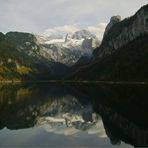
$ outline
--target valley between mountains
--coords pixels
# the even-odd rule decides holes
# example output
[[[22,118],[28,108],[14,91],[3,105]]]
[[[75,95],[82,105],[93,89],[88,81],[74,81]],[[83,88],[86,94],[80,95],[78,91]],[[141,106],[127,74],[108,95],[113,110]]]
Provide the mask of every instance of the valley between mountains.
[[[141,81],[148,81],[148,67],[147,69],[148,61],[148,5],[146,5],[141,8],[132,16],[123,20],[119,15],[111,17],[110,21],[105,30],[103,38],[101,42],[96,35],[87,30],[81,30],[74,32],[54,34],[39,34],[35,35],[30,33],[18,32],[9,32],[5,34],[0,33],[0,81],[22,81],[53,80],[91,81],[130,81],[134,82]]]

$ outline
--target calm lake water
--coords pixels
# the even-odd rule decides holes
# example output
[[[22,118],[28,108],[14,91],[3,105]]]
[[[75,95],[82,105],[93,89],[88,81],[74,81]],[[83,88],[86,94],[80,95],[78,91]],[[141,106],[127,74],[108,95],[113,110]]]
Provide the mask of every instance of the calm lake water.
[[[60,85],[42,83],[38,84],[10,85],[1,85],[0,88],[0,147],[80,147],[95,147],[104,148],[108,147],[130,148],[136,146],[148,146],[148,98],[147,91],[148,93],[148,86],[144,85],[140,86],[112,85],[84,85],[80,84],[68,86],[69,85]]]

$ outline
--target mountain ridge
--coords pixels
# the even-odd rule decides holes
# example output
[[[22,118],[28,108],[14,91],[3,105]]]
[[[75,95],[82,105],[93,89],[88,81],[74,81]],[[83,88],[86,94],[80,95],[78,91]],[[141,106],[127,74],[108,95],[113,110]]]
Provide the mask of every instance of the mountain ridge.
[[[0,81],[12,80],[13,81],[33,80],[40,79],[53,79],[59,77],[61,74],[62,76],[67,69],[67,67],[66,66],[60,63],[55,62],[50,59],[48,59],[41,54],[42,49],[40,48],[36,42],[36,40],[35,36],[28,33],[14,32],[10,32],[5,35],[1,33],[0,36]]]
[[[46,33],[46,35],[38,35],[36,36],[40,45],[50,54],[52,58],[55,62],[59,62],[67,65],[70,66],[74,64],[78,61],[80,57],[85,55],[90,56],[92,56],[92,53],[94,49],[100,45],[100,42],[97,37],[87,30],[80,30],[73,33],[66,33],[62,35],[61,34],[59,35],[49,34],[49,37]]]
[[[122,20],[120,16],[113,16],[110,21],[106,28],[101,46],[97,38],[97,37],[90,32],[86,30],[82,30],[67,34],[53,35],[51,37],[47,35],[43,38],[29,33],[15,32],[9,32],[5,34],[1,33],[0,34],[0,81],[5,80],[13,79],[18,80],[39,80],[64,79],[68,74],[69,79],[77,81],[81,80],[118,81],[148,81],[147,77],[148,73],[146,66],[148,62],[147,58],[148,54],[148,5],[145,5],[140,9],[132,16],[123,20]],[[98,47],[95,49],[96,45]]]
[[[148,62],[147,58],[148,56],[148,21],[148,5],[145,5],[145,6],[138,10],[135,15],[121,21],[120,17],[116,23],[114,23],[108,30],[108,26],[107,26],[102,43],[101,43],[100,47],[96,48],[93,53],[93,58],[90,62],[89,64],[79,67],[76,71],[72,73],[70,79],[79,80],[90,80],[109,81],[148,81],[148,71],[146,67]],[[112,17],[111,20],[112,22]]]
[[[111,54],[119,48],[125,45],[129,42],[133,40],[142,34],[148,33],[148,5],[146,5],[142,7],[132,16],[123,20],[121,20],[121,17],[118,18],[116,23],[114,24],[113,24],[109,29],[107,25],[104,35],[103,40],[100,46],[101,47],[96,48],[94,51],[93,55],[95,56],[102,57],[106,55],[107,54]],[[112,18],[114,17],[112,17],[109,24],[108,25],[113,21]],[[116,17],[117,19],[117,16]]]

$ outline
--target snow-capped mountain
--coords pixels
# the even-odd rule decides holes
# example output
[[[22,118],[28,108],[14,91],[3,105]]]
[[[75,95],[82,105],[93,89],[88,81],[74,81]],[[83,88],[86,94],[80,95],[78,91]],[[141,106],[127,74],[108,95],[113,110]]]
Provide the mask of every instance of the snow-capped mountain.
[[[85,55],[90,56],[92,55],[93,49],[94,49],[100,45],[100,42],[96,36],[90,32],[86,30],[81,30],[79,31],[66,33],[62,32],[53,34],[49,33],[44,33],[36,35],[38,41],[40,45],[48,53],[55,62],[59,62],[68,65],[72,65],[76,63],[79,59],[80,57]]]

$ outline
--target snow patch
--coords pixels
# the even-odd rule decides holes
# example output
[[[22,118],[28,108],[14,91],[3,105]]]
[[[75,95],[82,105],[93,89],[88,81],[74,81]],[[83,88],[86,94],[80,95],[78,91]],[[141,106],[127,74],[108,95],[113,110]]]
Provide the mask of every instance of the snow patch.
[[[62,43],[66,40],[62,39],[55,39],[47,41],[46,40],[45,44],[51,44],[58,43]]]

